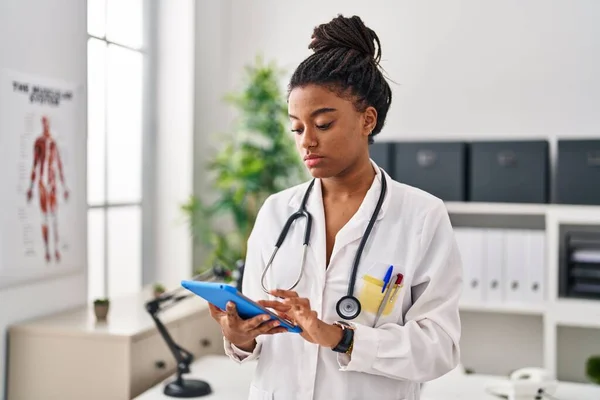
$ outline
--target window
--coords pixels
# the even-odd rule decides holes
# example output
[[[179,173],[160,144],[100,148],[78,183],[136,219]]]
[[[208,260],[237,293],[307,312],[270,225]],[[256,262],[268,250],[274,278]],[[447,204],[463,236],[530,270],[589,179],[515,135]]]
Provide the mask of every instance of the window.
[[[113,297],[138,291],[142,284],[142,176],[144,100],[144,64],[147,53],[144,41],[144,19],[143,0],[88,0],[88,173],[87,177],[88,213],[88,297],[92,299],[106,296]]]

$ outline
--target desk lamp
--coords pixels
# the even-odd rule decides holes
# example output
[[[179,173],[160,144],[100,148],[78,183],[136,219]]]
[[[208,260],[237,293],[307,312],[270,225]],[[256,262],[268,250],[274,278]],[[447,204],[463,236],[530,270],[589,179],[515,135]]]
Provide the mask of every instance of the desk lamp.
[[[175,380],[167,384],[164,389],[165,396],[180,398],[190,398],[206,396],[212,393],[211,386],[205,381],[193,379],[184,379],[182,375],[190,372],[190,365],[194,358],[192,353],[184,349],[175,342],[164,325],[158,317],[158,313],[171,307],[180,301],[194,295],[184,294],[178,294],[184,288],[178,288],[170,292],[166,293],[146,303],[146,308],[156,325],[159,332],[167,344],[177,363],[177,374]],[[204,273],[194,276],[191,280],[210,281],[222,280],[231,274],[223,268],[214,268]]]

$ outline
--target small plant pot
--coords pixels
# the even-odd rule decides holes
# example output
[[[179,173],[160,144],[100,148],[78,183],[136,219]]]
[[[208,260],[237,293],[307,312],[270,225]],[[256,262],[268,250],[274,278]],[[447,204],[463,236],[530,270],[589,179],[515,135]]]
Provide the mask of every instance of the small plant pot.
[[[152,288],[153,292],[152,292],[155,299],[159,297],[166,292],[166,289],[164,285],[160,283],[156,282],[153,286]]]
[[[94,310],[96,318],[99,321],[106,321],[109,310],[109,304],[107,303],[102,303],[100,304],[94,304]]]

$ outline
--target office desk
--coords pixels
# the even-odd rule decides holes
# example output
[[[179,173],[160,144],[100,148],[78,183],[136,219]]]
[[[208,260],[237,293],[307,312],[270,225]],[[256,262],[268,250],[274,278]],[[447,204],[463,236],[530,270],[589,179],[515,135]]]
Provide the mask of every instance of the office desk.
[[[508,380],[504,377],[481,375],[465,375],[458,368],[444,376],[428,383],[424,385],[422,393],[422,400],[497,400],[501,398],[493,395],[486,392],[486,388],[491,388],[500,387]],[[560,382],[554,395],[555,400],[600,400],[600,386],[576,383]],[[550,397],[543,397],[543,400],[550,400]]]
[[[186,376],[207,381],[212,387],[214,393],[199,399],[214,400],[248,400],[248,389],[253,377],[256,362],[250,362],[239,365],[230,360],[225,356],[207,355],[195,361],[191,368],[192,372]],[[423,389],[421,400],[498,400],[498,397],[486,393],[486,387],[493,383],[501,384],[505,379],[493,376],[477,375],[465,375],[457,368],[445,376],[426,384]],[[561,382],[555,394],[556,400],[600,400],[600,386]],[[155,386],[133,400],[164,400],[171,399],[163,394],[164,384],[173,380],[169,378],[164,382]]]

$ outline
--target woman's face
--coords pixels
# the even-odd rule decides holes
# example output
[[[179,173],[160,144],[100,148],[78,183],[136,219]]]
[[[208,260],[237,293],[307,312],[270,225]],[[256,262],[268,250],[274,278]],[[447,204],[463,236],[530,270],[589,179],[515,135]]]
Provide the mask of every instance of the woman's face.
[[[368,157],[368,136],[376,124],[376,112],[373,107],[369,107],[363,112],[358,112],[352,102],[323,87],[315,85],[294,88],[291,92],[288,99],[288,111],[291,124],[291,129],[295,136],[296,146],[306,166],[314,178],[325,178],[344,175],[362,157]]]

